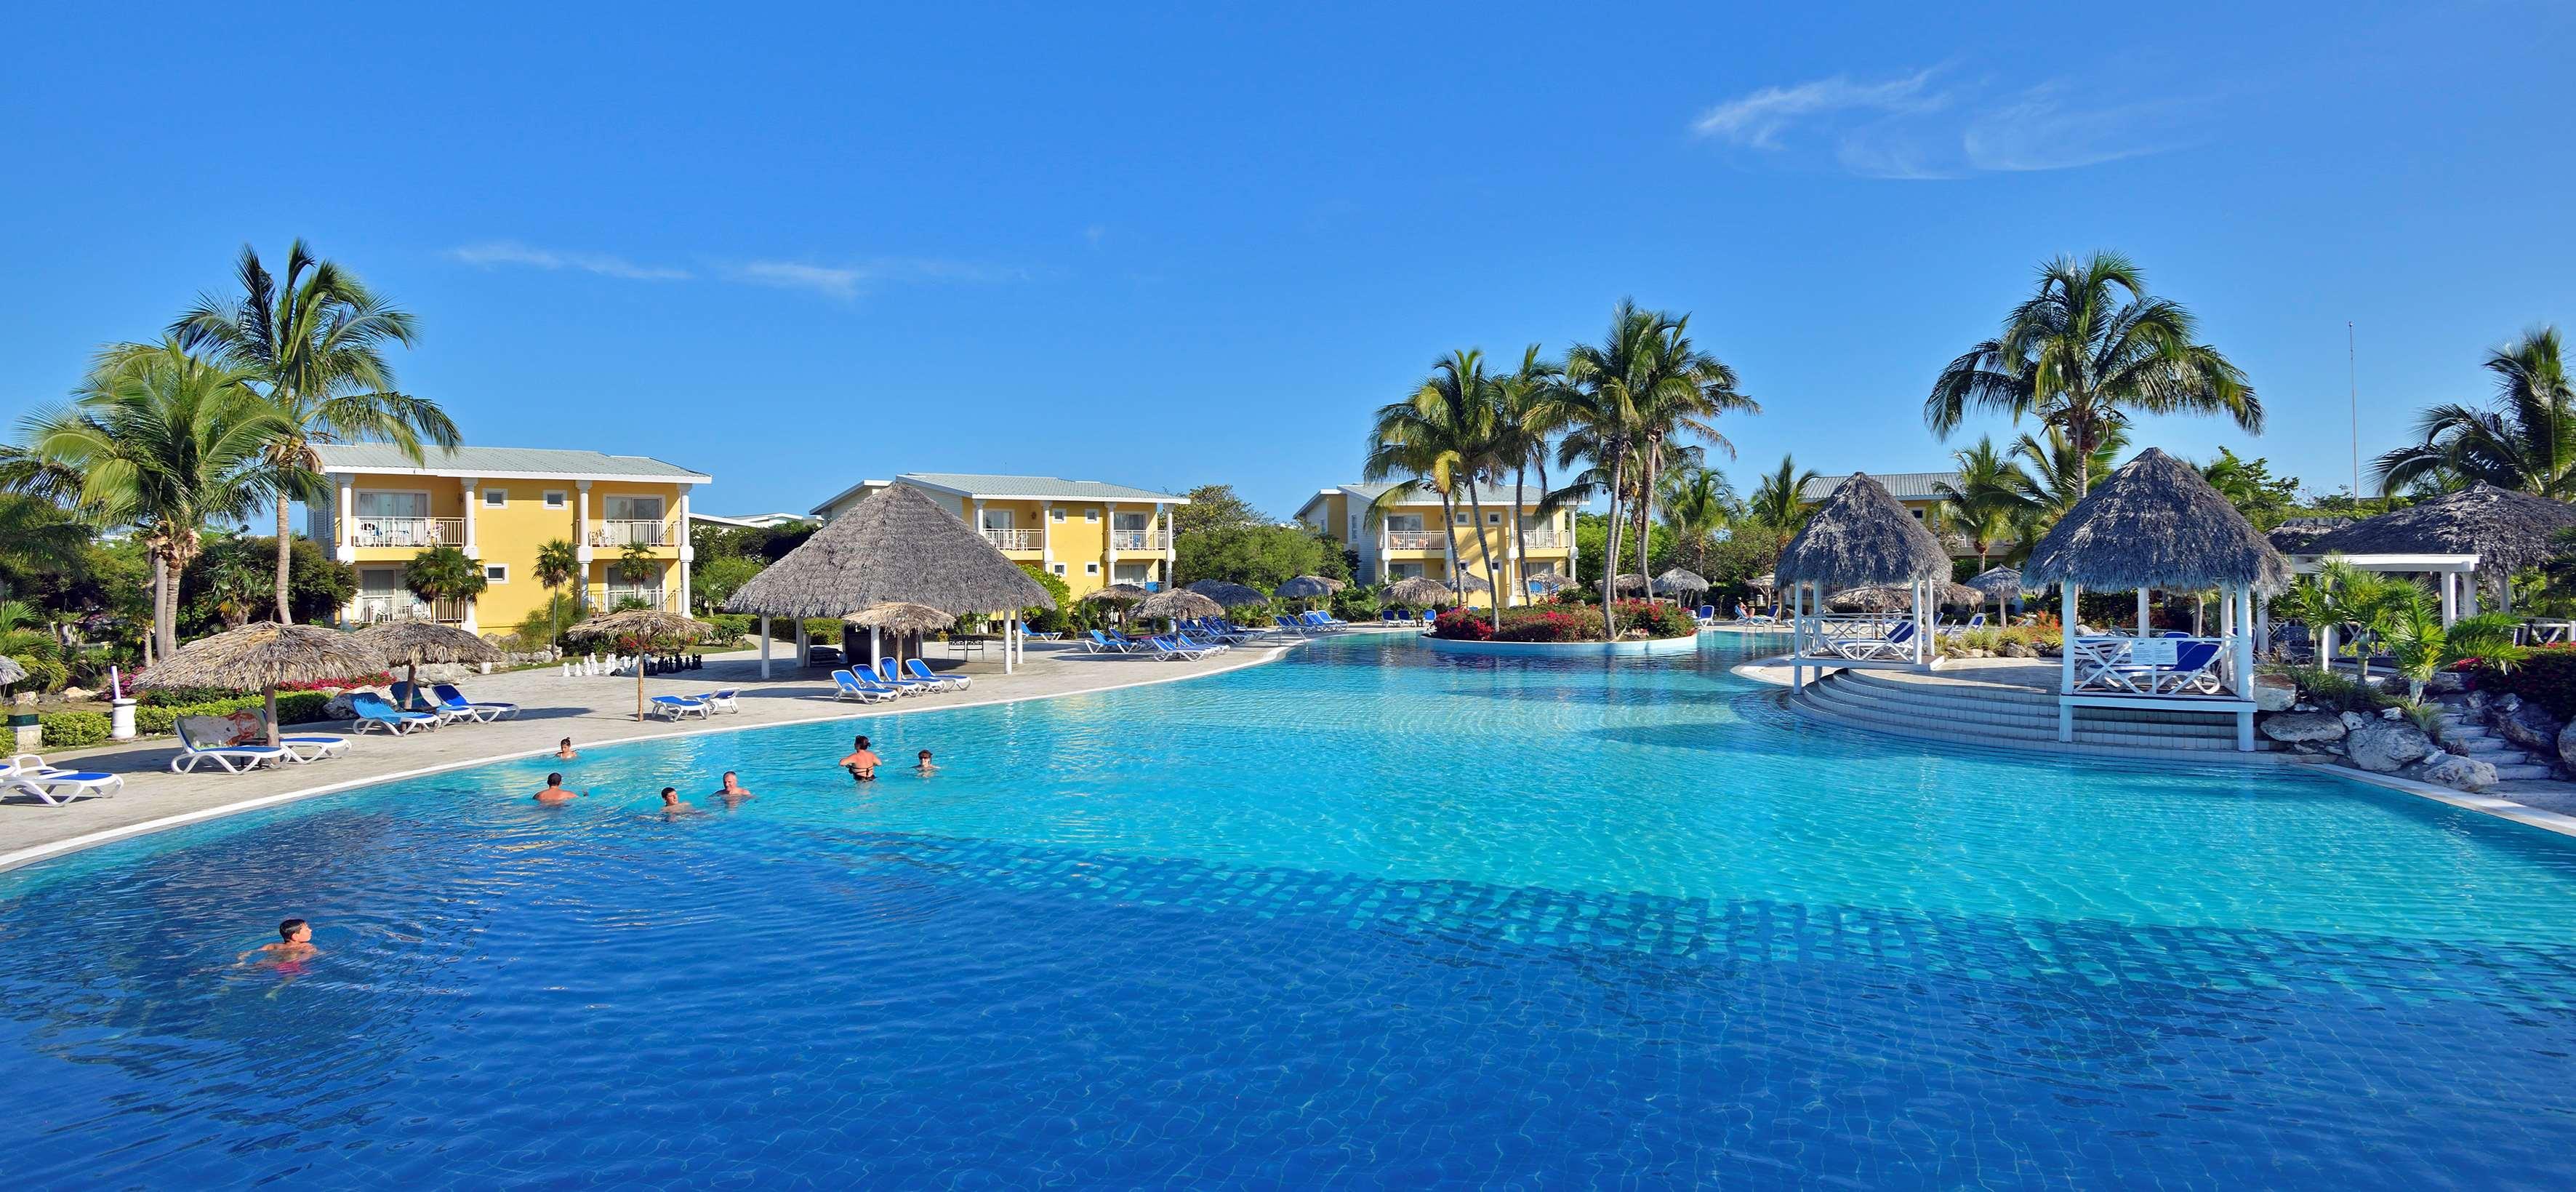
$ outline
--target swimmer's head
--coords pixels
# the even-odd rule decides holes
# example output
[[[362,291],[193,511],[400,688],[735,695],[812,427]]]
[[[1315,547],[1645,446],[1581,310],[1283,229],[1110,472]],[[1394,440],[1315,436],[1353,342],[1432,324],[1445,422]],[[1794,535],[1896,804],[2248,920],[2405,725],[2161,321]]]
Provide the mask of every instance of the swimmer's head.
[[[563,775],[559,772],[550,772],[547,776],[547,783],[549,787],[561,786]]]
[[[918,759],[923,762],[929,762],[933,756],[932,751],[925,749],[918,751]]]
[[[299,918],[289,918],[280,923],[279,932],[283,942],[294,943],[310,938],[310,928],[306,920]]]
[[[565,750],[570,750],[572,747],[572,740],[569,736],[561,740],[559,748]]]
[[[868,737],[862,735],[854,738],[854,743],[857,749],[865,750],[870,748],[870,741]]]
[[[661,798],[666,806],[677,804],[676,787],[665,786],[661,791]]]
[[[722,773],[722,781],[725,786],[730,787],[738,785],[737,776],[737,772],[729,770]]]

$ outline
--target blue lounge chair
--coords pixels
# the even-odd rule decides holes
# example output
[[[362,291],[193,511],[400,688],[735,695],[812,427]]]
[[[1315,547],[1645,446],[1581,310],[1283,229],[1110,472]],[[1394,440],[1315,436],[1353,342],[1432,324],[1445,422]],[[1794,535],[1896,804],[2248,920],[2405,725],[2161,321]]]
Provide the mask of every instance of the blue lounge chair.
[[[707,706],[711,712],[723,712],[739,714],[740,710],[738,703],[739,689],[719,689],[701,694],[694,697]]]
[[[371,692],[362,692],[351,695],[351,703],[355,716],[352,732],[363,733],[374,727],[396,735],[404,735],[417,730],[434,729],[445,721],[441,716],[429,713],[401,711],[381,696]]]
[[[121,791],[123,784],[121,775],[100,771],[72,770],[48,765],[41,756],[30,753],[12,757],[0,770],[0,793],[25,793],[50,806],[61,806],[76,798],[88,795],[112,795]]]
[[[468,700],[456,686],[446,683],[432,683],[429,688],[442,707],[463,712],[480,722],[513,717],[519,712],[519,704],[504,702],[481,702]]]
[[[425,688],[415,688],[405,681],[394,681],[389,687],[394,705],[403,710],[421,712],[437,717],[442,725],[462,720],[478,719],[477,714],[466,708],[449,707],[432,696]]]
[[[1021,635],[1033,640],[1058,640],[1063,638],[1064,634],[1059,631],[1039,631],[1029,628],[1025,622],[1015,622]]]
[[[926,693],[945,690],[945,686],[936,680],[924,680],[905,677],[891,658],[880,658],[877,662],[877,676],[882,682],[913,693]]]
[[[853,700],[864,703],[877,703],[897,698],[900,693],[885,689],[871,679],[863,682],[851,669],[834,670],[831,676],[836,684],[835,701]]]
[[[1292,619],[1285,615],[1278,615],[1273,618],[1281,630],[1301,636],[1309,636],[1314,632],[1313,628],[1305,623],[1300,619]]]
[[[906,674],[913,678],[937,684],[944,689],[965,690],[971,687],[971,676],[940,676],[931,671],[924,660],[917,658],[909,658],[904,661],[903,668]]]
[[[675,721],[692,714],[705,718],[711,717],[711,710],[701,701],[694,697],[670,695],[650,696],[648,714]]]
[[[1195,661],[1205,657],[1213,651],[1184,644],[1166,636],[1158,636],[1150,640],[1159,660],[1181,659]]]
[[[1717,608],[1713,605],[1701,605],[1697,614],[1697,620],[1704,624],[1713,624],[1717,619]]]
[[[1898,622],[1893,629],[1876,636],[1833,639],[1831,644],[1836,653],[1844,658],[1857,661],[1884,658],[1895,658],[1905,653],[1915,634],[1914,624],[1911,620]]]

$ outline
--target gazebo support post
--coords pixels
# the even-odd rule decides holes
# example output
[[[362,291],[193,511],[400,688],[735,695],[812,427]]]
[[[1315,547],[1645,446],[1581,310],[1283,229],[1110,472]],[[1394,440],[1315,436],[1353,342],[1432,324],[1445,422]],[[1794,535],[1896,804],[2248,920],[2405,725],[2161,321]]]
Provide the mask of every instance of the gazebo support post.
[[[765,613],[759,617],[760,631],[760,677],[765,680],[771,678],[771,644],[772,640],[770,618]]]
[[[797,667],[802,668],[810,664],[810,645],[805,620],[800,616],[797,620],[796,647]]]
[[[1802,690],[1807,629],[1805,616],[1804,581],[1793,581],[1788,592],[1792,624],[1792,692]]]
[[[882,655],[881,634],[881,627],[870,626],[870,657],[867,664],[873,671]]]
[[[1017,623],[1016,618],[1005,618],[1003,638],[1003,647],[1005,671],[1006,676],[1015,673],[1015,632]]]
[[[2077,589],[2071,581],[2061,581],[2061,695],[2072,695],[2075,688],[2073,645],[2075,640]],[[2073,739],[2073,706],[2061,699],[2059,707],[2059,740],[2070,743]]]
[[[2148,636],[2151,630],[2150,601],[2150,590],[2141,588],[2136,591],[2137,619],[2137,635],[2141,637]]]
[[[2250,636],[2240,632],[2234,646],[2237,667],[2238,697],[2251,700],[2254,692],[2253,643]],[[2255,746],[2253,735],[2253,710],[2249,707],[2241,707],[2236,714],[2238,751],[2251,753]],[[2243,611],[2236,620],[2240,631],[2252,620],[2253,606],[2256,598],[2251,583],[2238,587],[2237,596],[2243,604]]]
[[[2249,591],[2248,601],[2252,608],[2252,616],[2255,657],[2260,658],[2267,657],[2269,641],[2268,602],[2261,596]]]
[[[2442,620],[2446,628],[2458,620],[2458,573],[2445,571],[2439,574],[2439,584]]]

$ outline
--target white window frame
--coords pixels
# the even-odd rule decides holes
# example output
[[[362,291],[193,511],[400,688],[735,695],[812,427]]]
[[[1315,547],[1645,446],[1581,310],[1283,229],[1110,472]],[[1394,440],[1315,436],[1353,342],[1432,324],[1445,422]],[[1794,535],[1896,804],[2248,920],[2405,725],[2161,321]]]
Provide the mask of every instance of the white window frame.
[[[483,506],[487,508],[506,508],[509,498],[509,492],[507,488],[486,487],[481,489]]]
[[[482,564],[486,581],[491,584],[505,584],[509,582],[509,569],[506,563],[487,563]]]
[[[1500,526],[1503,522],[1503,518],[1501,513],[1497,511],[1488,511],[1486,514],[1486,524],[1489,526]]]
[[[1057,522],[1063,522],[1066,520],[1067,510],[1063,507],[1052,507],[1049,511],[1052,521]]]
[[[1465,526],[1471,524],[1471,515],[1469,511],[1463,510],[1457,510],[1452,513],[1452,526]]]
[[[401,518],[409,515],[367,514],[359,511],[358,506],[362,498],[369,495],[399,495],[416,496],[420,498],[424,512],[419,516],[424,519],[435,520],[434,499],[429,490],[411,489],[376,488],[353,489],[351,509],[354,520]]]
[[[564,490],[546,490],[543,494],[544,509],[553,510],[563,510],[569,508],[570,500],[568,492]]]
[[[1060,576],[1066,575],[1067,571],[1067,564],[1058,562],[1052,565],[1053,574]]]
[[[1100,521],[1101,513],[1100,509],[1096,508],[1087,508],[1085,511],[1085,519],[1087,522],[1096,523]]]
[[[1100,564],[1095,561],[1085,563],[1085,575],[1096,575],[1100,574]]]

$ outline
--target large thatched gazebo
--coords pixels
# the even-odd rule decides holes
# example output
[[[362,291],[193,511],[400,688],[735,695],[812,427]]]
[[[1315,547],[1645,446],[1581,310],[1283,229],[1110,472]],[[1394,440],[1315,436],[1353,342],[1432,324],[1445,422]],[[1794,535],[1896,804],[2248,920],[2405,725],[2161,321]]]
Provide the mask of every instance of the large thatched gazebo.
[[[261,621],[191,642],[148,668],[135,684],[139,689],[207,687],[262,691],[270,746],[279,744],[276,690],[281,684],[319,682],[375,674],[386,666],[383,656],[353,634],[322,627]]]
[[[2236,715],[2240,750],[2252,750],[2252,686],[2257,597],[2286,587],[2291,566],[2235,508],[2189,465],[2151,447],[2115,471],[2077,503],[2034,548],[2022,572],[2030,586],[2059,586],[2064,640],[2061,656],[2060,739],[2072,741],[2074,707],[2169,707],[2190,702]],[[2194,696],[2169,670],[2188,667],[2185,648],[2208,640],[2144,636],[2079,636],[2077,593],[2082,589],[2220,591],[2221,616],[2212,671],[2223,678],[2222,696]]]
[[[2365,570],[2433,572],[2439,574],[2445,622],[2477,612],[2478,596],[2474,582],[2463,593],[2456,577],[2465,570],[2494,587],[2501,611],[2511,612],[2510,575],[2545,562],[2557,552],[2551,540],[2561,531],[2576,527],[2576,505],[2480,483],[2359,522],[2310,539],[2292,552],[2304,558],[2335,554]]]
[[[805,617],[841,618],[886,602],[916,603],[951,614],[996,614],[1004,616],[1004,673],[1013,671],[1021,653],[1017,614],[1022,608],[1054,608],[1052,597],[1030,575],[960,517],[921,489],[899,484],[880,491],[825,524],[806,541],[736,590],[725,608],[761,616],[762,676],[770,670],[769,617],[796,617],[801,657]]]
[[[1925,666],[1934,660],[1930,647],[1936,596],[1928,584],[1951,574],[1949,555],[1942,543],[1876,481],[1856,472],[1821,503],[1786,547],[1772,574],[1785,586],[1793,618],[1792,687],[1802,686],[1808,660],[1828,660],[1826,666]],[[1908,592],[1906,620],[1890,627],[1883,617],[1837,618],[1821,614],[1826,593],[1892,585]]]

